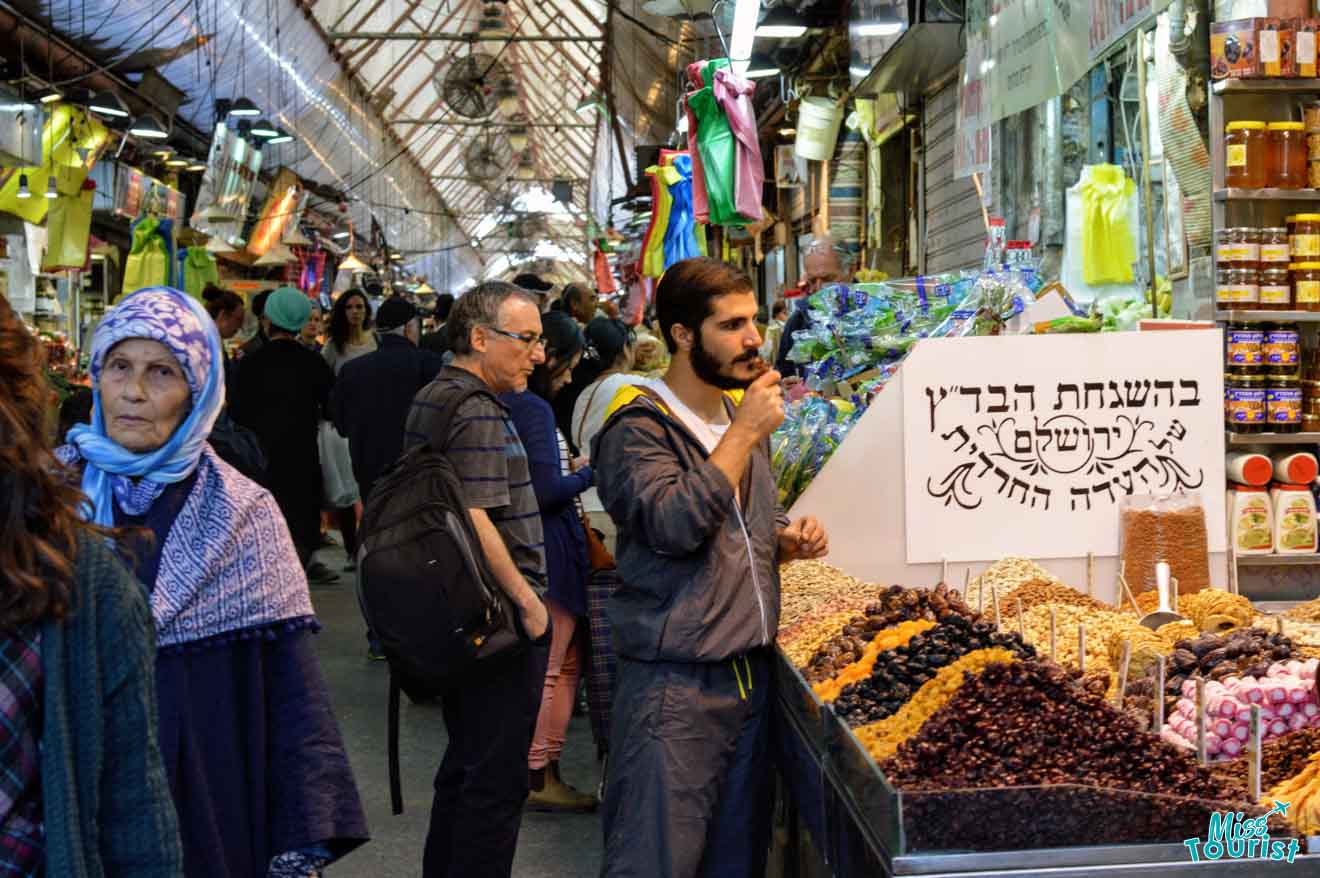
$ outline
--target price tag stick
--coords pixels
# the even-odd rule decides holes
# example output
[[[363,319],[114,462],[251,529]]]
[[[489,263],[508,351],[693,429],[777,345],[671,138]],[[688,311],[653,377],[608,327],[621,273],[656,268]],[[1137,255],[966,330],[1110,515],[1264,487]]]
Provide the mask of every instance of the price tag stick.
[[[1248,780],[1249,796],[1254,803],[1262,799],[1262,758],[1261,735],[1261,715],[1260,706],[1253,704],[1250,709],[1251,714],[1250,718],[1248,752]]]
[[[1023,609],[1020,597],[1015,597],[1018,625],[1018,632],[1023,642],[1025,643],[1025,629]]]
[[[970,566],[965,570],[963,588],[963,594],[965,600],[969,597],[969,593],[971,574],[971,569]]]
[[[1120,711],[1123,708],[1126,688],[1128,680],[1131,652],[1131,641],[1125,639],[1122,644],[1118,690],[1116,700],[1116,706]]]
[[[1084,675],[1086,671],[1086,631],[1084,623],[1079,623],[1078,628],[1078,665],[1080,672]]]
[[[1049,630],[1050,642],[1050,660],[1057,663],[1057,616],[1056,609],[1052,603],[1050,606],[1050,625]]]
[[[1276,617],[1278,634],[1281,636],[1285,636],[1285,622],[1284,618],[1281,614],[1280,616]]]
[[[944,583],[948,583],[948,562],[946,557],[941,562],[941,569],[939,582]]]
[[[1131,602],[1134,614],[1140,617],[1142,614],[1135,596],[1132,592],[1124,574],[1120,573],[1119,582],[1128,600]]]
[[[1094,588],[1095,557],[1093,552],[1088,552],[1087,557],[1087,595],[1092,597]]]
[[[1198,677],[1196,683],[1196,716],[1197,728],[1196,741],[1198,762],[1202,765],[1207,764],[1208,758],[1207,753],[1205,703],[1205,681],[1204,677]]]
[[[984,615],[985,582],[983,576],[978,582],[978,602],[977,611],[979,615]]]
[[[1163,727],[1164,723],[1165,699],[1165,656],[1158,656],[1156,668],[1156,691],[1154,701],[1154,733],[1159,734]]]

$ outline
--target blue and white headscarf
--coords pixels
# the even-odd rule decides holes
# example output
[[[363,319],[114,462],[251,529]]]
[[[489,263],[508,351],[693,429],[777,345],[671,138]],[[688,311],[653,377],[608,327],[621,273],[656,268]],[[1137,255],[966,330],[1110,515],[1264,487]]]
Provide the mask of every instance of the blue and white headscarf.
[[[91,520],[100,526],[113,526],[115,499],[128,515],[143,515],[167,485],[184,480],[193,473],[224,402],[223,354],[218,329],[201,304],[185,293],[165,287],[152,287],[131,294],[109,311],[98,326],[92,341],[91,364],[94,400],[91,426],[80,425],[71,430],[67,439],[86,463],[81,487],[93,505]],[[182,368],[191,393],[192,410],[161,449],[143,453],[129,452],[106,434],[99,382],[108,352],[127,339],[155,340],[169,349]]]
[[[70,430],[69,444],[56,451],[66,465],[85,463],[82,488],[91,501],[87,516],[100,525],[113,527],[115,503],[128,515],[144,516],[167,485],[198,475],[160,550],[160,560],[151,605],[160,650],[183,649],[198,641],[219,642],[233,638],[267,637],[316,625],[304,573],[282,515],[272,495],[223,462],[206,442],[224,401],[223,363],[219,335],[209,316],[194,299],[176,290],[158,287],[139,291],[123,300],[107,314],[92,338],[92,376],[97,389],[106,356],[115,345],[127,339],[150,339],[165,345],[180,363],[192,395],[192,410],[161,449],[144,453],[130,452],[106,436],[99,389],[94,390],[93,424]]]

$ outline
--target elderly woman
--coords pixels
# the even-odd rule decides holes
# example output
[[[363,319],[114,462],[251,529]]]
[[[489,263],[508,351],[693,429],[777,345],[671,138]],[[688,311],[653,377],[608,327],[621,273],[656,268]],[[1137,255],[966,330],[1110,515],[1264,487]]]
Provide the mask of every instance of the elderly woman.
[[[155,539],[140,539],[130,554],[137,575],[148,590],[157,633],[156,665],[161,749],[179,820],[188,877],[310,876],[365,841],[367,832],[359,798],[310,637],[317,628],[303,571],[285,523],[272,497],[220,459],[205,442],[224,400],[220,337],[204,309],[183,292],[153,287],[126,297],[105,316],[92,339],[91,368],[95,398],[91,427],[75,427],[59,456],[82,470],[82,485],[95,525],[139,529]]]
[[[37,338],[27,331],[4,297],[0,296],[0,483],[0,711],[5,771],[0,774],[0,874],[7,876],[125,876],[177,878],[182,861],[175,816],[157,742],[152,635],[146,596],[97,531],[78,517],[83,496],[55,465],[46,435],[47,385]]]

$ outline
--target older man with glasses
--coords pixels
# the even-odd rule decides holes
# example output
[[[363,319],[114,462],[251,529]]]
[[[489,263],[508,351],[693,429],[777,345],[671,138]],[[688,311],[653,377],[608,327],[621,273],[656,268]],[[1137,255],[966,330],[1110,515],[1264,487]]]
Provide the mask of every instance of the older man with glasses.
[[[851,276],[849,270],[852,258],[851,252],[828,236],[813,238],[805,251],[803,261],[809,296],[828,285],[848,282]],[[783,328],[774,367],[787,379],[785,384],[791,384],[794,377],[801,377],[803,367],[787,358],[794,344],[794,334],[807,329],[809,324],[807,298],[799,299],[792,314]]]
[[[546,361],[539,306],[526,292],[508,283],[486,282],[459,298],[449,318],[449,341],[455,357],[415,399],[406,425],[405,446],[427,442],[450,456],[461,476],[467,508],[492,573],[519,611],[523,628],[533,645],[513,656],[493,660],[442,698],[449,744],[435,780],[435,794],[423,865],[425,878],[506,878],[511,872],[523,807],[529,791],[528,758],[548,661],[549,617],[542,599],[548,583],[541,521],[527,456],[507,409],[496,395],[524,391],[535,366]],[[447,430],[437,421],[447,402],[472,390],[483,391],[464,400]]]

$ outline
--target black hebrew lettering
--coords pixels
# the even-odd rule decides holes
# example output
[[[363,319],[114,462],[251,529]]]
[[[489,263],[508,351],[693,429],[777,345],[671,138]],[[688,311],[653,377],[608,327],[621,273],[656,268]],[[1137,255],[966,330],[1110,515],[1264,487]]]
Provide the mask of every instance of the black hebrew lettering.
[[[1081,437],[1081,432],[1076,428],[1055,428],[1054,433],[1059,451],[1063,452],[1076,451],[1079,446]]]
[[[1063,408],[1063,398],[1065,393],[1070,393],[1074,396],[1073,404],[1073,408],[1081,408],[1080,391],[1077,385],[1060,383],[1057,387],[1057,400],[1053,410],[1059,410]]]
[[[928,386],[925,390],[928,400],[930,420],[930,432],[935,432],[936,426],[935,416],[937,407],[948,396],[948,390],[942,387],[938,388],[939,392],[939,399],[935,399],[935,391]]]
[[[1187,433],[1185,425],[1178,419],[1174,419],[1171,424],[1167,435],[1176,441],[1181,441],[1186,438]]]
[[[1119,391],[1117,383],[1111,379],[1108,383],[1108,388],[1114,395],[1113,401],[1109,404],[1109,408],[1119,408],[1123,407],[1123,399]]]
[[[1086,503],[1086,509],[1090,511],[1091,507],[1090,494],[1089,489],[1083,487],[1079,488],[1074,488],[1070,489],[1071,499],[1071,511],[1077,511],[1077,499],[1079,496],[1085,499]]]
[[[996,493],[1002,494],[1008,485],[1010,478],[1009,474],[997,466],[994,469],[995,475],[1001,479],[1001,483]]]
[[[1180,388],[1186,389],[1190,388],[1192,392],[1191,399],[1186,398],[1179,400],[1179,406],[1193,406],[1199,404],[1200,400],[1199,395],[1199,382],[1192,380],[1180,380],[1179,383]]]
[[[1111,480],[1113,484],[1121,487],[1127,496],[1131,496],[1134,492],[1134,481],[1131,471],[1127,471],[1120,476],[1116,476]],[[1125,483],[1121,480],[1124,478],[1127,479]]]
[[[962,440],[955,448],[955,451],[960,450],[970,441],[970,437],[962,426],[957,426],[948,433],[941,434],[941,438],[947,441],[956,435],[960,435]]]
[[[1006,386],[990,385],[986,388],[991,396],[998,394],[1000,398],[999,403],[988,406],[987,412],[993,414],[1005,413],[1009,411],[1007,403],[1007,390]]]
[[[1124,385],[1126,392],[1126,405],[1131,408],[1137,408],[1145,406],[1150,393],[1151,385],[1149,381],[1138,381],[1134,382],[1125,380]]]
[[[1131,475],[1140,475],[1143,481],[1146,485],[1150,485],[1150,478],[1143,473],[1143,470],[1148,469],[1154,470],[1154,466],[1148,458],[1143,458],[1139,463],[1132,468]]]
[[[980,399],[982,391],[981,387],[963,387],[958,390],[962,396],[974,396],[975,400],[974,412],[980,414]]]
[[[1037,427],[1034,431],[1038,440],[1038,453],[1048,452],[1052,441],[1053,435],[1051,430],[1039,426],[1039,422],[1037,419]]]
[[[1107,494],[1112,505],[1115,500],[1111,485],[1109,481],[1104,481],[1091,487],[1091,491],[1096,494],[1103,492]]]
[[[1111,432],[1110,428],[1096,426],[1092,431],[1095,436],[1104,435],[1105,441],[1106,451],[1109,450],[1111,443],[1110,436]]]
[[[1013,499],[1015,490],[1020,487],[1022,490],[1022,497],[1020,501],[1023,504],[1027,504],[1029,487],[1028,483],[1018,478],[1014,478],[1008,494],[1009,500]]]
[[[1101,382],[1086,382],[1083,384],[1084,392],[1084,408],[1090,408],[1091,393],[1094,391],[1097,401],[1097,408],[1104,408],[1104,384]]]
[[[1031,411],[1035,409],[1035,402],[1034,398],[1035,388],[1034,384],[1016,384],[1014,387],[1014,393],[1020,396],[1025,395],[1030,401],[1027,410]],[[1018,411],[1018,405],[1016,400],[1014,407]]]
[[[1049,502],[1051,490],[1037,486],[1033,486],[1032,490],[1031,505],[1033,509],[1036,507],[1036,500],[1037,496],[1043,497],[1043,509],[1047,511],[1049,508]]]
[[[976,474],[978,479],[984,477],[986,473],[995,467],[994,463],[986,453],[983,450],[978,456],[979,459],[985,466]]]
[[[1014,430],[1014,452],[1017,454],[1030,454],[1033,448],[1032,435],[1031,431],[1025,430]]]
[[[1162,390],[1168,390],[1168,404],[1170,408],[1176,406],[1174,395],[1174,382],[1171,380],[1156,380],[1154,384],[1156,392],[1155,402],[1155,406],[1158,407],[1159,401],[1159,392]]]

